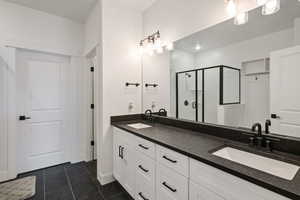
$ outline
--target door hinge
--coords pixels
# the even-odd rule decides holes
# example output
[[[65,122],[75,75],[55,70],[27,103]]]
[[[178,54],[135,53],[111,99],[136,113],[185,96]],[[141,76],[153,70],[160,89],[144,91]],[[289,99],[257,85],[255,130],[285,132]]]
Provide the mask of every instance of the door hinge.
[[[91,106],[91,109],[94,109],[95,105],[93,104],[91,104],[90,108]]]
[[[92,72],[94,72],[94,67],[91,67],[90,70]]]
[[[93,141],[91,141],[91,146],[94,146],[95,144],[95,142]]]

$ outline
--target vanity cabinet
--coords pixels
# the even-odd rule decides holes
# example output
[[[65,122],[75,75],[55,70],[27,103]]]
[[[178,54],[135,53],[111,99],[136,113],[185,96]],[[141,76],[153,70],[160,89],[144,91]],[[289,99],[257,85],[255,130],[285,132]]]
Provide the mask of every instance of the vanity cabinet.
[[[242,200],[290,200],[278,194],[270,191],[247,181],[210,166],[167,148],[155,144],[149,141],[117,128],[114,128],[114,152],[113,175],[127,191],[131,196],[137,200]]]

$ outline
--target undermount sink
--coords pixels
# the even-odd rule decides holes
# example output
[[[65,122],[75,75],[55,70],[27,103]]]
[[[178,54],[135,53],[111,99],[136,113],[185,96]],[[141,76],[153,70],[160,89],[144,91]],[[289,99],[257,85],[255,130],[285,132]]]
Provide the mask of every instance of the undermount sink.
[[[128,126],[135,129],[141,129],[150,128],[151,126],[146,124],[140,123],[136,123],[132,124],[127,124],[127,126]]]
[[[229,147],[225,147],[225,148],[219,150],[211,154],[246,166],[247,166],[273,175],[284,179],[291,180],[294,178],[298,171],[300,167],[292,164],[273,159],[258,155],[244,151]]]

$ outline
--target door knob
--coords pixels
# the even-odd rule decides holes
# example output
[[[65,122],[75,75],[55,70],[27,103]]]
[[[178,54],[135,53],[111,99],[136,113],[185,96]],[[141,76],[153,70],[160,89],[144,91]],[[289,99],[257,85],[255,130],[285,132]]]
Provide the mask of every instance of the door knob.
[[[19,120],[22,121],[26,120],[31,119],[31,117],[27,117],[24,115],[20,116],[19,115]]]

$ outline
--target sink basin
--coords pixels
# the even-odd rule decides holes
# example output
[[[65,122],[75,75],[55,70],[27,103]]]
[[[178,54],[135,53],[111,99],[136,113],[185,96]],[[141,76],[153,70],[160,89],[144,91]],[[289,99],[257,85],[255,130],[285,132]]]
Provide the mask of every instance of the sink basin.
[[[135,129],[142,129],[149,128],[152,126],[141,123],[135,123],[133,124],[127,124],[127,126],[128,126]]]
[[[273,159],[265,157],[244,151],[229,147],[226,147],[213,153],[212,154],[219,157],[247,166],[273,175],[287,180],[291,180],[294,178],[298,171],[300,167],[292,164]]]

